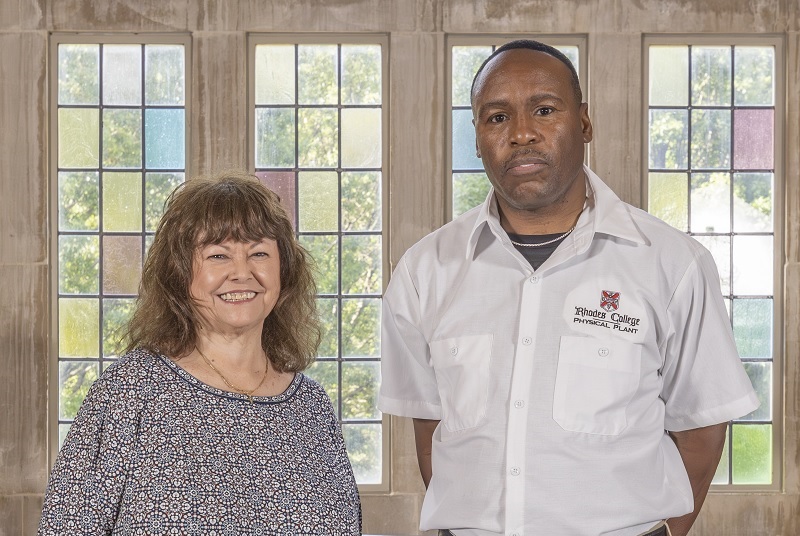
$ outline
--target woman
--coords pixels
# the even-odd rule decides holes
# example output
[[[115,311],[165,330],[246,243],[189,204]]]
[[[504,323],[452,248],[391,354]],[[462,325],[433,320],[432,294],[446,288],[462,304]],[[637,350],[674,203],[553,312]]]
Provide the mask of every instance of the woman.
[[[315,313],[315,289],[305,251],[296,242],[291,225],[276,195],[247,174],[229,173],[215,179],[194,179],[179,187],[170,198],[145,262],[136,309],[128,326],[126,354],[93,384],[62,446],[48,483],[39,534],[160,534],[234,535],[253,534],[360,534],[360,507],[357,489],[331,402],[319,384],[300,373],[313,361],[320,338]]]

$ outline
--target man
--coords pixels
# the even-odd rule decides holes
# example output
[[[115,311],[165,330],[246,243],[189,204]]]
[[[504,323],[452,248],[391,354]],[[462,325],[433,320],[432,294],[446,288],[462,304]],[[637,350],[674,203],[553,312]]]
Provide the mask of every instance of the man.
[[[421,513],[421,529],[461,535],[621,536],[687,534],[705,498],[723,447],[727,421],[753,411],[759,404],[738,357],[720,291],[717,271],[709,252],[691,238],[642,211],[624,203],[584,164],[584,145],[592,140],[592,127],[573,65],[558,50],[534,41],[516,41],[497,49],[480,68],[473,82],[472,103],[477,149],[493,188],[485,203],[421,240],[407,252],[395,270],[384,300],[382,387],[378,406],[385,412],[414,418],[418,460],[427,491]]]

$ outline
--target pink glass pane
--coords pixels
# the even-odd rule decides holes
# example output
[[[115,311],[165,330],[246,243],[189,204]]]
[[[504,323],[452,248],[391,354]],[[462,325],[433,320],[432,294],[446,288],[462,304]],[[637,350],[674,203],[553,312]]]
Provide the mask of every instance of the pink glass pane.
[[[296,220],[295,211],[296,197],[295,176],[295,172],[256,172],[256,175],[265,186],[276,193],[281,198],[281,203],[286,211],[292,224],[296,229]]]
[[[741,170],[772,169],[774,158],[774,123],[773,116],[775,112],[771,109],[740,109],[734,111],[734,168]]]
[[[137,295],[139,281],[141,276],[142,256],[142,243],[141,236],[104,236],[103,241],[103,293],[111,295]]]

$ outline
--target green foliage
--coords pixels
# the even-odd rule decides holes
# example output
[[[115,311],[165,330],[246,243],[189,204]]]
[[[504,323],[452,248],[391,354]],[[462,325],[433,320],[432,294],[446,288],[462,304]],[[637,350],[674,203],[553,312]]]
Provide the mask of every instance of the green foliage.
[[[59,386],[60,396],[60,408],[59,413],[62,418],[72,419],[77,413],[91,385],[98,378],[98,366],[96,362],[76,361],[60,362]]]

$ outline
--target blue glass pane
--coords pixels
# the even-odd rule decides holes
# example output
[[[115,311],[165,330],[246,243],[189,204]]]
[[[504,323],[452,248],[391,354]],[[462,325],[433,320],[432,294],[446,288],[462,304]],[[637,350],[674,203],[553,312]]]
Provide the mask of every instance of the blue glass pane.
[[[185,113],[183,109],[146,109],[145,114],[145,155],[146,167],[152,169],[181,169],[185,167]]]
[[[476,155],[476,144],[474,127],[472,123],[472,111],[468,109],[453,110],[452,121],[452,127],[453,131],[452,140],[453,170],[483,170],[483,163]]]

